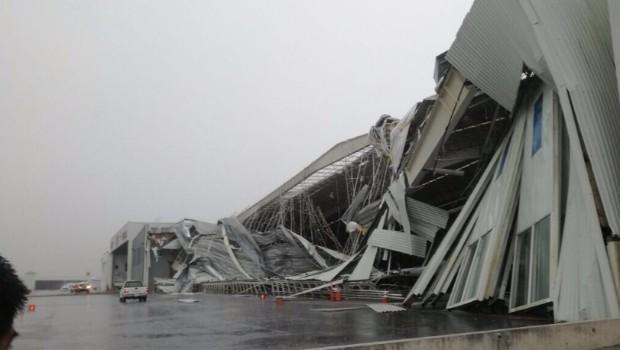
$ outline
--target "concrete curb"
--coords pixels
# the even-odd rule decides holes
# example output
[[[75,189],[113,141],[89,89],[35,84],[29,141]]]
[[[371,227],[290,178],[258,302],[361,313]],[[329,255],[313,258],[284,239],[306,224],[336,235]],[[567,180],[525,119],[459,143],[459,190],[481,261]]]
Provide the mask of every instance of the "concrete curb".
[[[317,349],[345,349],[390,350],[437,350],[460,349],[476,349],[527,350],[542,349],[546,350],[555,349],[576,350],[597,349],[620,345],[620,319],[609,319],[607,320],[575,322],[487,331],[439,336],[415,338],[338,346],[323,347]]]

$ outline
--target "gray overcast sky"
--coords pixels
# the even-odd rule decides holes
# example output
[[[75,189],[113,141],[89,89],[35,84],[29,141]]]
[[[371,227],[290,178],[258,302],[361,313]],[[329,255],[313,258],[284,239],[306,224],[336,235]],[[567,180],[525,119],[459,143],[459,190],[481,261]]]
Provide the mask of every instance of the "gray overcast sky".
[[[416,101],[434,93],[432,76],[435,56],[449,47],[472,1],[450,0],[356,1],[29,1],[1,1],[0,7],[0,253],[10,259],[20,272],[35,271],[39,277],[80,277],[87,271],[100,276],[100,258],[108,246],[110,237],[127,221],[176,221],[185,217],[214,221],[251,205],[339,141],[365,133],[383,112],[400,118]]]

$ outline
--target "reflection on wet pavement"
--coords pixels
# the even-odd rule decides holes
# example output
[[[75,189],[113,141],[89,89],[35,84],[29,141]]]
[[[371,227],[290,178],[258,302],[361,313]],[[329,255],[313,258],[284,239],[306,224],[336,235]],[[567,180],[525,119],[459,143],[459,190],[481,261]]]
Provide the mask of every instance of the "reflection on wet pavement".
[[[503,315],[478,314],[459,311],[412,310],[396,313],[379,314],[367,308],[336,312],[318,312],[311,309],[334,307],[351,307],[365,305],[361,302],[348,302],[332,303],[320,300],[308,300],[288,301],[279,306],[271,299],[262,302],[256,297],[199,294],[191,297],[199,299],[199,303],[186,304],[177,302],[177,297],[169,295],[152,295],[147,303],[133,302],[121,304],[115,295],[99,295],[34,297],[28,302],[37,304],[35,313],[25,313],[16,321],[16,328],[21,335],[14,345],[15,349],[252,349],[260,348],[279,349],[304,348],[366,342],[524,326],[546,322],[529,318],[513,318]]]

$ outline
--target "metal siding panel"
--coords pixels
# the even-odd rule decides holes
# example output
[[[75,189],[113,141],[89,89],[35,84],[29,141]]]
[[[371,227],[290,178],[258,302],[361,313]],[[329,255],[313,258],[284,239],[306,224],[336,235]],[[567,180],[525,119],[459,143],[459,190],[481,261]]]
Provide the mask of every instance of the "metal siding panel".
[[[492,203],[493,207],[487,208],[487,223],[492,222],[491,231],[487,245],[487,251],[482,264],[481,278],[477,295],[479,301],[497,294],[494,288],[498,287],[498,283],[501,273],[501,267],[506,251],[506,247],[517,209],[519,182],[520,182],[525,122],[524,115],[516,116],[513,133],[510,139],[509,155],[502,174],[489,186],[489,191],[494,191]],[[477,225],[482,221],[485,213],[481,212]],[[477,232],[479,236],[483,235],[486,231]]]
[[[400,212],[395,200],[391,194],[389,193],[385,193],[383,197],[383,199],[388,208],[389,215],[395,219],[399,224],[404,226]]]
[[[613,46],[614,60],[616,71],[616,79],[618,83],[618,87],[620,92],[620,3],[616,0],[608,0],[609,22],[610,26],[612,46]]]
[[[415,235],[411,235],[413,255],[418,257],[425,258],[426,256],[427,240],[424,238]]]
[[[411,229],[405,201],[406,193],[405,195],[407,184],[406,186],[404,175],[401,174],[398,179],[393,182],[389,187],[389,191],[394,199],[397,206],[397,213],[390,213],[395,217],[398,215],[399,218],[397,220],[403,227],[403,232],[410,233]]]
[[[431,281],[439,269],[446,255],[454,243],[458,238],[471,213],[478,204],[481,197],[488,184],[493,176],[495,167],[501,153],[501,146],[500,146],[489,163],[464,205],[435,252],[431,257],[422,273],[406,297],[405,302],[415,295],[422,295],[427,289]],[[507,140],[504,140],[502,144],[506,144]]]
[[[620,102],[618,94],[618,86],[614,66],[607,11],[607,3],[602,1],[554,0],[530,0],[535,17],[534,29],[553,76],[558,92],[569,91],[571,99],[561,99],[562,107],[565,113],[574,107],[575,115],[590,161],[603,206],[613,234],[620,235],[620,183]]]
[[[447,223],[449,218],[449,213],[445,210],[408,197],[406,199],[407,213],[408,211],[410,222],[417,219],[441,228],[446,228]]]
[[[366,305],[374,311],[379,313],[394,312],[405,311],[406,309],[402,307],[390,304],[380,303],[376,303],[372,304],[368,304]]]
[[[390,230],[379,229],[375,229],[372,233],[368,241],[368,245],[378,247],[411,255],[413,254],[412,245],[411,235],[407,233]]]
[[[517,219],[516,232],[520,232],[551,213],[553,196],[554,166],[554,133],[559,131],[558,126],[554,124],[554,100],[553,91],[547,87],[531,91],[519,109],[519,113],[525,114],[527,120],[523,151],[522,176],[521,181],[519,210]],[[542,93],[543,99],[542,128],[542,147],[533,155],[531,154],[533,138],[533,118],[534,102]]]
[[[410,222],[411,224],[411,230],[416,234],[430,241],[433,241],[436,235],[439,230],[439,227],[432,225],[422,221],[414,220]]]
[[[303,247],[314,260],[323,268],[329,268],[326,262],[323,258],[317,251],[315,245],[310,242],[300,235],[294,232],[289,230],[282,226],[280,229],[288,231],[300,242]]]
[[[349,259],[342,263],[333,267],[333,268],[315,273],[307,273],[300,275],[296,276],[286,277],[286,279],[295,280],[318,280],[328,282],[334,279],[347,267],[359,256],[359,252],[350,257]]]
[[[400,166],[408,135],[411,123],[415,114],[409,112],[393,129],[391,132],[391,138],[392,146],[390,150],[391,158],[391,162],[393,173],[398,173]]]
[[[620,210],[620,137],[618,81],[614,67],[607,2],[603,1],[557,0],[477,0],[466,18],[448,55],[448,60],[478,87],[510,110],[512,106],[519,78],[516,74],[519,62],[523,61],[547,82],[555,85],[557,90],[566,90],[570,92],[583,137],[610,226],[615,235],[620,234],[620,218],[617,214]],[[613,20],[617,17],[617,5],[611,5]],[[573,107],[566,101],[561,105],[565,111]],[[611,29],[617,32],[617,23],[611,22]],[[503,84],[513,84],[506,88]],[[615,34],[613,40],[618,40]]]
[[[376,229],[372,233],[367,244],[373,246],[420,257],[425,257],[426,253],[426,244],[427,240],[421,237],[402,232],[390,230]]]
[[[371,275],[374,263],[378,249],[375,247],[369,245],[364,252],[362,256],[357,265],[349,277],[349,280],[369,280]]]
[[[615,287],[616,291],[620,291],[620,241],[608,241],[607,244],[607,252],[609,259]]]
[[[508,110],[512,110],[516,100],[524,61],[533,70],[547,81],[546,66],[529,23],[517,1],[478,0],[473,5],[457,34],[456,38],[448,52],[447,57],[448,61],[481,90],[490,96]]]
[[[432,289],[434,291],[430,294],[438,295],[442,291],[448,289],[449,285],[455,276],[463,259],[463,249],[468,241],[479,216],[480,206],[478,206],[468,222],[459,241],[452,252],[446,263],[446,267],[438,275],[437,282]]]
[[[486,251],[480,260],[481,268],[478,281],[472,281],[475,285],[475,296],[470,302],[476,300],[481,301],[496,294],[495,289],[501,270],[501,264],[506,251],[506,244],[516,209],[517,196],[521,171],[521,164],[523,148],[523,136],[525,125],[525,117],[522,113],[517,115],[512,131],[512,136],[507,139],[511,142],[501,148],[507,147],[508,152],[505,165],[501,173],[496,172],[495,176],[485,192],[479,206],[479,216],[467,243],[472,243],[487,234]],[[470,271],[465,278],[469,279]],[[459,254],[462,252],[455,252],[452,254]]]
[[[431,110],[423,128],[421,130],[420,135],[404,167],[407,178],[410,183],[414,183],[427,164],[437,153],[439,144],[443,139],[444,134],[452,132],[451,128],[460,120],[475,94],[476,88],[470,84],[466,84],[465,78],[456,69],[451,69],[448,73],[440,90],[436,101]]]
[[[554,319],[559,320],[572,320],[613,317],[620,317],[620,309],[607,255],[605,250],[591,186],[578,133],[578,128],[571,109],[564,111],[568,143],[564,150],[570,157],[568,161],[568,189],[560,255],[555,285],[551,291],[554,305]],[[567,91],[563,90],[558,94],[563,105],[570,105]]]
[[[600,228],[594,206],[593,198],[588,191],[588,180],[583,178],[585,171],[585,165],[578,155],[571,152],[569,186],[562,244],[557,279],[557,287],[554,294],[554,317],[556,321],[572,321],[594,319],[616,318],[620,316],[620,312],[613,279]],[[581,175],[577,167],[582,167]]]
[[[227,251],[236,268],[237,268],[239,272],[243,274],[246,278],[251,279],[251,277],[243,268],[236,257],[231,247],[227,233],[224,225],[222,225],[221,228],[222,235],[224,244]]]

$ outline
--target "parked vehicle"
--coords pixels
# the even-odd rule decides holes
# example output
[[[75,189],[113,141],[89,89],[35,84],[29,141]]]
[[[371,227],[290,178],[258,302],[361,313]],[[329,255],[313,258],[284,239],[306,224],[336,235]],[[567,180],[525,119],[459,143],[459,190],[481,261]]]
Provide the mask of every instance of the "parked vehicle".
[[[78,294],[83,293],[89,294],[92,290],[92,286],[86,282],[80,282],[78,283],[74,283],[69,286],[69,291],[74,294]]]
[[[125,281],[122,286],[119,293],[119,300],[124,303],[128,299],[136,299],[146,302],[147,300],[148,289],[142,285],[142,281]]]

